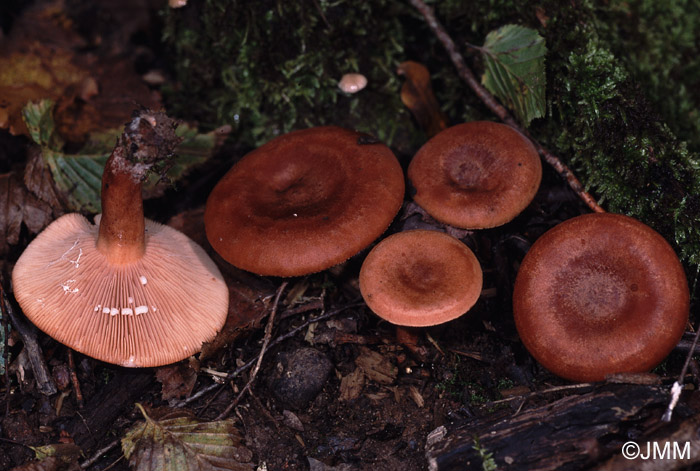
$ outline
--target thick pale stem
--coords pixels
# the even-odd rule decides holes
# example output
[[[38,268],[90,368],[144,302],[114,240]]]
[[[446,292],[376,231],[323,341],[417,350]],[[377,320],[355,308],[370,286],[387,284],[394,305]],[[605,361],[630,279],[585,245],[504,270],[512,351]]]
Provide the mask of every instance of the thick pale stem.
[[[102,180],[102,212],[97,243],[97,249],[106,256],[110,263],[121,264],[130,263],[137,260],[145,253],[145,225],[143,209],[141,180],[132,173],[131,166],[125,156],[125,149],[118,144],[106,164]]]

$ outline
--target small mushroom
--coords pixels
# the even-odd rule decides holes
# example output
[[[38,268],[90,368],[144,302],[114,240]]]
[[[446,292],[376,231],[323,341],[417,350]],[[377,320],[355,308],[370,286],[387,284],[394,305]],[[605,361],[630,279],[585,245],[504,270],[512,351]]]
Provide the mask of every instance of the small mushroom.
[[[207,237],[213,247],[223,258],[236,267],[261,275],[291,277],[321,271],[346,260],[366,247],[384,232],[400,209],[404,193],[404,180],[402,170],[396,158],[388,147],[373,140],[369,141],[360,133],[330,126],[295,131],[276,138],[245,156],[221,179],[208,198],[204,218]]]
[[[523,343],[536,360],[555,374],[574,381],[600,381],[610,374],[647,371],[658,364],[668,355],[682,335],[687,322],[689,309],[689,292],[684,270],[673,250],[661,235],[637,220],[619,214],[597,213],[575,217],[552,228],[535,242],[523,260],[516,279],[513,297],[515,323]]]
[[[365,88],[368,82],[366,77],[364,75],[357,73],[347,73],[342,76],[340,82],[339,80],[338,86],[342,91],[349,94],[353,94],[358,92]]]
[[[467,246],[457,239],[444,233],[430,230],[412,230],[394,234],[381,241],[368,254],[361,268],[359,277],[360,291],[370,309],[385,320],[400,326],[419,327],[433,326],[455,319],[469,310],[477,301],[481,292],[483,275],[477,258]]]
[[[173,121],[163,114],[142,111],[127,126],[106,164],[102,181],[102,213],[93,224],[80,214],[66,214],[52,223],[32,241],[15,265],[12,276],[15,296],[27,317],[44,332],[73,349],[103,361],[131,367],[157,366],[178,361],[200,351],[203,342],[212,340],[225,321],[228,309],[228,290],[217,267],[200,246],[176,230],[144,218],[141,191],[141,183],[150,165],[170,154],[179,140],[175,137]]]
[[[464,229],[480,229],[500,226],[510,221],[529,205],[538,190],[541,179],[542,169],[539,155],[530,141],[509,126],[491,122],[470,122],[453,126],[437,134],[420,148],[408,166],[408,177],[416,191],[413,200],[440,222]]]

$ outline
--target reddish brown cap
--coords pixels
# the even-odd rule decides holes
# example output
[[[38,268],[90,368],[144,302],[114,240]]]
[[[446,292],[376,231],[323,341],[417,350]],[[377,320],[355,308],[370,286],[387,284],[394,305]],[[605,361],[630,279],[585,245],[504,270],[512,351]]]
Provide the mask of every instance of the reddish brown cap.
[[[16,264],[12,276],[15,296],[27,317],[39,328],[60,342],[80,352],[103,361],[131,367],[157,366],[177,361],[199,352],[203,342],[212,340],[225,321],[228,309],[228,290],[218,269],[202,248],[181,233],[167,226],[146,219],[146,245],[144,255],[136,263],[110,264],[104,255],[95,248],[99,228],[79,214],[68,214],[54,221],[29,245]]]
[[[451,127],[439,133],[420,148],[409,165],[408,177],[416,191],[414,200],[438,221],[457,227],[467,229],[491,228],[507,223],[525,209],[533,199],[540,185],[542,170],[539,155],[530,141],[509,126],[491,122],[470,122]]]
[[[672,248],[658,233],[637,220],[619,214],[597,213],[572,218],[548,231],[535,242],[523,261],[516,279],[513,298],[516,327],[525,346],[540,363],[555,374],[574,381],[600,381],[608,374],[647,371],[663,360],[678,342],[687,323],[689,308],[689,292],[684,270]]]
[[[366,247],[384,232],[400,209],[404,193],[404,179],[401,167],[389,148],[358,133],[337,127],[318,127],[289,133],[273,140],[243,157],[218,183],[208,198],[205,214],[205,226],[208,239],[215,250],[232,265],[258,274],[290,277],[320,271],[342,262]]]
[[[370,251],[361,268],[359,279],[361,293],[367,304],[376,314],[392,323],[405,326],[422,327],[440,324],[456,318],[468,311],[476,302],[482,290],[482,272],[478,260],[469,248],[456,238],[441,232],[426,230],[412,230],[392,235],[383,240]]]

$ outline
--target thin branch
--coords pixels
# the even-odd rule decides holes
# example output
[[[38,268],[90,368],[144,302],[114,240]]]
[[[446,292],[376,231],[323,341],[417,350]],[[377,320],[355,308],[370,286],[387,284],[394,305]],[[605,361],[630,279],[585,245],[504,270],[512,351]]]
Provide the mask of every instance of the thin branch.
[[[539,396],[551,393],[571,390],[586,389],[594,387],[595,383],[579,383],[568,385],[558,386],[539,391],[535,391],[519,395],[515,395],[502,399],[488,402],[487,405],[491,406],[502,403],[510,402],[521,398],[524,401],[532,397]]]
[[[47,396],[54,395],[57,391],[57,387],[50,373],[38,341],[37,329],[16,312],[9,301],[3,286],[3,280],[0,279],[0,302],[3,308],[3,316],[7,315],[12,324],[22,339],[26,351],[31,364],[38,391]]]
[[[683,387],[684,379],[692,357],[698,344],[698,340],[700,339],[700,329],[697,329],[694,339],[678,378],[673,384],[671,390],[671,396],[666,410],[663,415],[661,420],[665,422],[670,422],[672,417],[673,411],[679,400]]]
[[[215,420],[221,420],[228,416],[231,411],[236,407],[246,392],[249,391],[257,376],[265,353],[270,343],[275,316],[278,308],[279,300],[288,283],[287,281],[284,281],[278,289],[272,306],[270,315],[265,329],[263,343],[254,368],[246,384],[235,399]]]
[[[100,459],[107,453],[120,444],[120,439],[116,439],[104,447],[95,452],[92,457],[80,464],[80,469],[86,469],[96,463]]]
[[[530,139],[541,156],[568,184],[584,203],[594,212],[606,212],[585,189],[581,183],[569,168],[555,156],[530,136],[509,113],[506,108],[501,105],[490,92],[483,87],[466,64],[456,45],[442,25],[437,20],[432,9],[421,0],[408,0],[421,13],[428,25],[445,48],[459,75],[482,101],[501,121],[515,129]]]

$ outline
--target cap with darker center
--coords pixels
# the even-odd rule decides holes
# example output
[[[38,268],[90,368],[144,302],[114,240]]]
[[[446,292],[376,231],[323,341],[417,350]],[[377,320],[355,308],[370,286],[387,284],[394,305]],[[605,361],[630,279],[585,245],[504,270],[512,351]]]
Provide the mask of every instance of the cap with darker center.
[[[313,128],[289,133],[273,140],[243,157],[217,184],[208,199],[205,215],[206,234],[211,245],[222,257],[235,266],[261,275],[284,276],[297,276],[320,271],[342,262],[363,249],[384,232],[401,207],[404,191],[404,181],[401,167],[390,149],[385,145],[364,139],[361,133],[330,126]]]
[[[416,191],[413,199],[438,221],[465,229],[475,229],[495,227],[510,221],[530,203],[539,187],[542,171],[539,156],[533,145],[522,135],[508,126],[491,122],[470,122],[451,127],[439,133],[419,149],[408,167],[408,177]]]
[[[689,294],[684,270],[672,248],[660,235],[644,224],[626,216],[604,213],[579,216],[554,227],[535,242],[523,261],[514,287],[514,314],[517,329],[525,346],[538,361],[551,371],[565,378],[580,381],[597,381],[612,373],[647,371],[662,361],[676,344],[683,332],[688,318]]]
[[[482,284],[482,272],[477,259],[468,247],[456,238],[440,232],[427,230],[413,230],[395,234],[383,240],[369,253],[362,266],[359,278],[361,292],[367,304],[377,315],[397,325],[419,327],[435,325],[457,318],[469,310],[476,302],[481,292]]]

